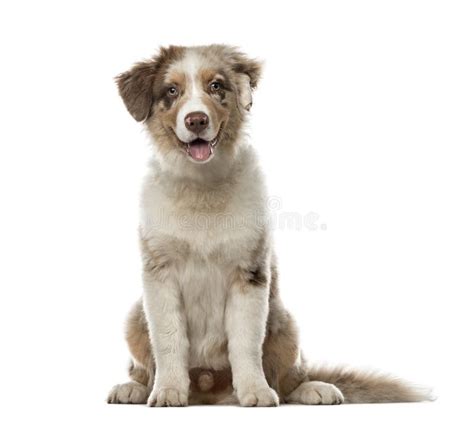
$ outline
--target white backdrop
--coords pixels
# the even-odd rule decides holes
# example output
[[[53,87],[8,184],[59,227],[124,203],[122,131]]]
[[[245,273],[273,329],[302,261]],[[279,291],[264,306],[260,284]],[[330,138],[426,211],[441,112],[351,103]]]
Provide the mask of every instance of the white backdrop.
[[[1,261],[0,274],[1,377],[0,391],[2,423],[161,423],[165,421],[201,423],[256,421],[340,423],[466,423],[472,412],[472,297],[469,290],[474,282],[473,120],[474,114],[473,10],[469,1],[361,1],[221,2],[200,0],[195,2],[122,1],[108,2],[3,2],[0,7],[0,108]],[[437,402],[412,405],[289,407],[256,410],[227,407],[196,407],[181,409],[150,409],[139,406],[107,406],[104,401],[110,386],[126,379],[127,352],[123,337],[123,322],[128,309],[141,290],[137,234],[139,189],[149,148],[142,128],[126,112],[112,78],[135,62],[151,55],[159,45],[231,43],[265,62],[264,78],[254,98],[250,133],[264,166],[277,222],[290,213],[299,217],[317,213],[318,230],[285,226],[275,229],[284,300],[299,322],[304,350],[313,361],[377,368],[435,388]]]

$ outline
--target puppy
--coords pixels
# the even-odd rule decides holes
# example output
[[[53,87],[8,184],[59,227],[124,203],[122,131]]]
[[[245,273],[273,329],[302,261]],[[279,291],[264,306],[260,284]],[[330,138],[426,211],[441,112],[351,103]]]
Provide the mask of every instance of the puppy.
[[[142,191],[140,234],[143,263],[143,299],[136,303],[128,318],[126,336],[132,358],[129,372],[131,381],[114,387],[107,398],[109,403],[146,403],[150,406],[184,406],[188,404],[217,404],[238,403],[242,406],[276,406],[280,403],[323,404],[420,401],[428,398],[427,394],[398,380],[382,376],[339,369],[328,370],[309,367],[301,354],[295,323],[280,299],[276,259],[272,247],[264,181],[253,149],[243,135],[243,128],[252,103],[252,90],[256,88],[261,74],[261,64],[232,47],[221,45],[195,47],[168,47],[148,61],[138,63],[130,70],[117,77],[118,88],[126,107],[135,120],[143,122],[151,137],[154,153]]]

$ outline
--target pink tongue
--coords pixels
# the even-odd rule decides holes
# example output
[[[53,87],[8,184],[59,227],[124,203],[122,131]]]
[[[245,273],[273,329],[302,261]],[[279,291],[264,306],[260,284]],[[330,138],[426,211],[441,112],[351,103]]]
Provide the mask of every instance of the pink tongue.
[[[197,161],[204,161],[208,159],[210,157],[211,153],[211,148],[209,143],[205,141],[197,141],[195,142],[191,142],[189,148],[189,152],[192,158]]]

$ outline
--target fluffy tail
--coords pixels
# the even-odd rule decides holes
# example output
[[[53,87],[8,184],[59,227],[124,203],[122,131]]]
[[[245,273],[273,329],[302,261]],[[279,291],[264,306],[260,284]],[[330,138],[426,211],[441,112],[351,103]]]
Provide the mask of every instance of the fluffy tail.
[[[433,401],[434,399],[430,389],[426,389],[412,385],[397,378],[373,372],[354,371],[343,367],[330,368],[324,367],[319,367],[310,369],[309,376],[310,380],[319,381],[333,384],[340,389],[344,396],[344,403],[384,403],[407,402]]]

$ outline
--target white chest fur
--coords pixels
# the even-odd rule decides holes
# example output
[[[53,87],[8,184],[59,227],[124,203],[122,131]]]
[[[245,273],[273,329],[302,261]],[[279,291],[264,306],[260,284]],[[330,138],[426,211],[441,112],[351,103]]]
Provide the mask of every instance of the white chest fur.
[[[227,345],[224,317],[231,274],[241,261],[249,258],[266,224],[265,209],[265,192],[260,173],[255,166],[252,152],[248,152],[235,173],[217,184],[212,190],[199,191],[199,185],[176,182],[154,169],[145,181],[142,200],[142,210],[141,233],[150,243],[173,258],[176,277],[182,296],[186,319],[190,346],[190,367],[202,367],[220,369],[228,366]]]

